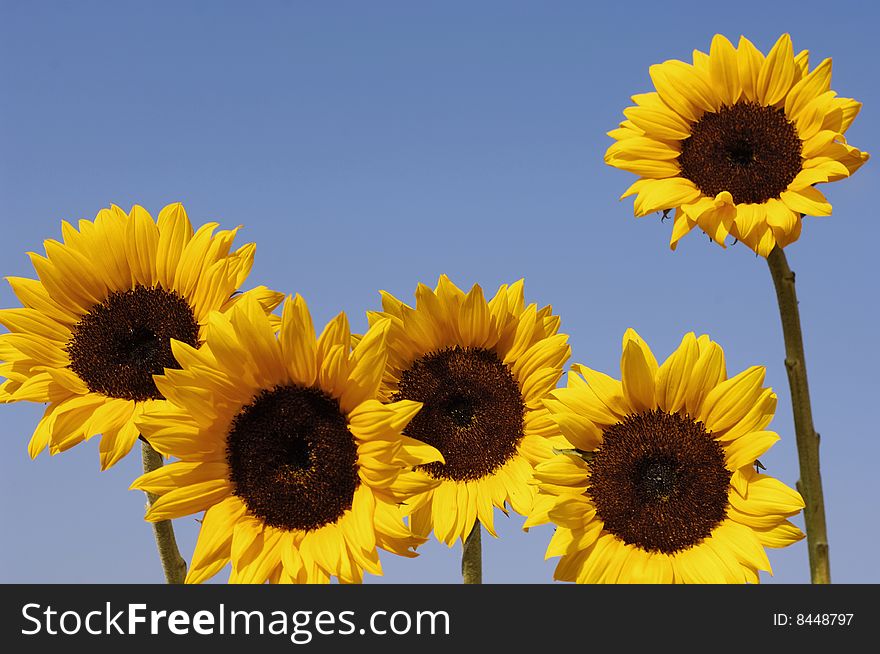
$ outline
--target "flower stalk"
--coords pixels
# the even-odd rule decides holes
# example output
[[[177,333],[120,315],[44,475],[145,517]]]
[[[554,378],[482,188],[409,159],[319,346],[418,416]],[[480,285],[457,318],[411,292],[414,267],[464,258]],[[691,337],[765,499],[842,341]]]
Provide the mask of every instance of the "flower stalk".
[[[187,572],[187,566],[178,549],[171,520],[163,520],[152,524],[156,543],[167,584],[184,584]],[[146,440],[142,438],[142,453],[143,469],[145,474],[161,468],[164,464],[162,457]],[[156,500],[158,496],[150,492],[146,492],[148,510]]]
[[[481,542],[481,524],[478,519],[463,544],[461,571],[464,584],[482,584],[482,565]]]
[[[767,258],[776,291],[783,331],[786,355],[785,363],[791,394],[792,406],[800,470],[798,487],[805,501],[804,517],[807,537],[812,584],[830,584],[830,563],[823,493],[820,474],[819,451],[820,438],[813,425],[801,326],[795,287],[795,274],[789,267],[782,248],[776,246]]]

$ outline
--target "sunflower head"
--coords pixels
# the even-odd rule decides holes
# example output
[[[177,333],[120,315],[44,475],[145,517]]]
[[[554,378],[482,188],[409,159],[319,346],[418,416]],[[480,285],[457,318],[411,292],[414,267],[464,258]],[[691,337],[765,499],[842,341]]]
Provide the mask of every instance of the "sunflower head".
[[[648,346],[632,329],[624,337],[620,381],[580,365],[574,365],[566,388],[555,390],[545,404],[569,445],[561,454],[538,465],[535,476],[540,491],[527,526],[551,522],[557,526],[546,556],[561,556],[554,578],[582,583],[757,583],[759,570],[771,571],[764,547],[784,547],[804,537],[800,530],[788,520],[804,507],[800,494],[775,479],[755,471],[756,460],[780,438],[766,429],[773,416],[777,398],[771,389],[763,387],[765,369],[756,366],[728,379],[722,348],[705,336],[686,335],[678,349],[660,366]]]
[[[808,51],[795,54],[789,34],[783,34],[765,57],[745,36],[735,48],[722,34],[714,37],[708,54],[695,50],[692,64],[673,59],[649,68],[656,91],[632,96],[635,105],[624,110],[626,120],[608,134],[615,140],[605,154],[605,163],[640,176],[621,198],[633,195],[635,216],[675,210],[671,246],[674,250],[680,238],[697,225],[722,247],[729,234],[766,258],[775,246],[782,248],[799,239],[803,215],[828,216],[832,207],[815,185],[850,177],[868,158],[868,154],[848,145],[844,135],[858,113],[862,103],[838,96],[831,88],[831,59],[825,59],[810,71]]]
[[[353,349],[346,314],[338,314],[317,339],[305,300],[298,296],[286,300],[278,330],[254,298],[245,298],[227,313],[215,312],[208,319],[204,344],[199,350],[182,341],[172,341],[172,349],[181,369],[168,369],[155,383],[166,399],[144,412],[136,424],[158,451],[180,460],[141,477],[131,487],[160,495],[147,514],[147,520],[157,521],[205,511],[186,582],[195,583],[210,578],[231,561],[231,581],[241,583],[285,582],[308,583],[327,582],[332,576],[349,583],[361,582],[364,571],[381,575],[377,547],[408,557],[425,540],[410,533],[399,505],[438,483],[412,471],[413,467],[443,462],[439,450],[400,433],[421,407],[411,400],[384,406],[377,398],[387,355],[388,319],[376,322]]]
[[[210,311],[228,309],[244,296],[235,294],[248,275],[253,262],[254,243],[230,251],[237,229],[216,231],[217,223],[209,223],[194,231],[182,205],[174,203],[162,209],[156,222],[140,205],[126,213],[117,206],[101,210],[94,221],[80,220],[77,226],[62,222],[62,241],[45,240],[45,256],[28,253],[39,279],[6,278],[24,307],[0,311],[0,321],[10,332],[0,336],[0,374],[8,379],[0,386],[0,401],[12,402],[24,400],[48,404],[30,442],[28,451],[33,458],[48,446],[52,454],[66,450],[98,433],[103,434],[99,448],[102,470],[114,464],[129,451],[139,435],[134,423],[143,410],[162,397],[152,377],[178,365],[171,350],[171,338],[197,348],[204,338],[204,326]],[[274,309],[284,296],[260,286],[244,295],[253,296],[266,313]]]
[[[558,333],[559,321],[550,308],[525,303],[522,281],[502,286],[488,302],[477,284],[467,294],[442,275],[435,289],[419,284],[414,308],[383,292],[383,311],[369,314],[371,323],[389,320],[389,355],[381,392],[384,400],[392,406],[400,402],[417,401],[424,406],[403,432],[438,448],[445,460],[417,467],[416,474],[435,485],[407,503],[414,531],[426,535],[433,531],[440,540],[450,545],[467,536],[478,520],[494,535],[493,507],[525,514],[530,509],[534,494],[530,481],[533,463],[552,454],[552,445],[545,435],[555,432],[541,400],[556,386],[570,352],[566,335]]]

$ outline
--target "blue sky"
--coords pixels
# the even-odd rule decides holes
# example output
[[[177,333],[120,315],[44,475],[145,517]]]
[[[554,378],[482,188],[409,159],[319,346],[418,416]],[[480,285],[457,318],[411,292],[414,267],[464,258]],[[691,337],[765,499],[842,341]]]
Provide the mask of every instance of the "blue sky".
[[[257,259],[249,282],[304,295],[320,325],[343,309],[363,329],[365,311],[379,306],[379,288],[410,299],[418,281],[433,284],[442,272],[463,286],[478,282],[488,291],[524,276],[528,300],[554,306],[573,347],[573,360],[617,376],[621,336],[631,325],[665,358],[688,330],[709,334],[724,347],[731,373],[761,363],[780,400],[773,424],[783,438],[762,460],[772,474],[793,486],[797,477],[797,461],[775,296],[765,262],[740,245],[723,250],[697,232],[686,237],[675,254],[667,248],[670,227],[655,216],[634,220],[630,201],[616,200],[634,177],[605,166],[601,158],[630,95],[650,90],[648,65],[708,48],[713,34],[746,35],[765,52],[782,32],[791,32],[796,50],[810,49],[812,63],[834,57],[833,89],[865,104],[848,137],[852,145],[877,153],[880,98],[876,80],[876,8],[869,2],[608,3],[601,7],[585,2],[215,2],[4,2],[0,4],[0,274],[35,277],[25,252],[42,250],[42,240],[59,237],[61,219],[92,218],[102,206],[142,204],[155,215],[168,202],[183,201],[193,221],[245,226],[239,240],[257,242]],[[824,188],[835,209],[831,218],[807,218],[802,239],[785,251],[797,277],[816,427],[820,434],[833,578],[840,582],[880,582],[877,549],[878,380],[876,247],[880,231],[871,194],[879,183],[874,160],[853,178]],[[27,458],[26,444],[42,410],[37,404],[0,406],[1,582],[157,582],[162,576],[139,493],[126,489],[141,465],[136,452],[107,473],[98,473],[97,440],[55,457]],[[542,560],[551,528],[521,532],[522,518],[498,516],[501,539],[484,538],[485,582],[549,583],[555,562]],[[457,582],[460,552],[432,541],[415,561],[383,555],[386,577],[369,582]],[[806,543],[770,553],[777,583],[808,581]],[[198,526],[194,516],[174,522],[185,558],[192,553]],[[6,284],[1,285],[0,307],[19,305]]]

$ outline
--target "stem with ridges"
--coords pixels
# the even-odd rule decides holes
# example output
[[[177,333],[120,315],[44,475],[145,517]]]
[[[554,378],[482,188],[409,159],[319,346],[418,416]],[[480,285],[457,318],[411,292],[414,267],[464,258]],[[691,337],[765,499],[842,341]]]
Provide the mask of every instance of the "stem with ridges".
[[[482,566],[481,543],[481,524],[478,519],[463,544],[462,559],[461,569],[462,569],[463,584],[482,584]]]
[[[187,573],[187,566],[178,549],[171,520],[165,520],[152,523],[153,531],[167,584],[183,584]],[[162,457],[146,440],[142,438],[142,457],[144,474],[161,468],[164,464]],[[151,507],[159,496],[145,491],[147,498],[147,510]]]
[[[784,336],[786,356],[785,362],[790,388],[800,471],[799,489],[805,501],[804,518],[806,528],[812,584],[830,584],[830,564],[825,515],[825,511],[819,464],[819,436],[813,425],[801,328],[795,286],[795,274],[789,267],[782,248],[776,246],[767,259],[776,290]]]

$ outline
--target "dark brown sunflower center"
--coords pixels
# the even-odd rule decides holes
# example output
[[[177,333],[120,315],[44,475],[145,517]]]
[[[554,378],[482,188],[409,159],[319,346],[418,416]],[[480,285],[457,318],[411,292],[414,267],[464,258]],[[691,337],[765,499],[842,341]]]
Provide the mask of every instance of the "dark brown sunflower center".
[[[671,554],[698,545],[726,518],[730,473],[725,467],[723,450],[700,423],[686,417],[656,410],[631,416],[605,430],[602,444],[591,459],[588,491],[607,530],[623,541],[647,551]]]
[[[802,169],[802,144],[794,124],[787,119],[783,110],[750,102],[741,102],[731,106],[724,106],[717,112],[705,114],[691,126],[691,136],[681,142],[681,153],[678,159],[682,176],[692,181],[704,195],[713,197],[724,190],[730,192],[735,203],[761,203],[781,195]]]
[[[416,361],[401,375],[394,401],[405,399],[423,402],[423,407],[405,429],[405,434],[434,446],[444,455],[445,463],[431,463],[419,467],[435,478],[457,481],[474,481],[493,473],[515,455],[523,434],[525,408],[519,387],[510,370],[493,351],[480,348],[462,348],[457,346],[425,355]]]
[[[199,327],[189,303],[177,293],[157,287],[136,286],[133,290],[111,293],[105,301],[92,307],[73,328],[67,347],[70,362],[69,366],[91,391],[112,397],[139,401],[162,398],[151,376],[163,373],[165,368],[179,368],[171,349],[170,339],[175,339],[196,347],[199,341]]]
[[[285,530],[313,530],[335,522],[352,506],[354,494],[359,485],[356,444],[337,401],[320,390],[296,385],[285,385],[262,391],[234,419],[227,437],[227,460],[235,495],[241,498],[251,513],[268,525]]]

